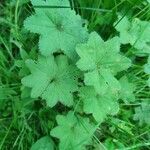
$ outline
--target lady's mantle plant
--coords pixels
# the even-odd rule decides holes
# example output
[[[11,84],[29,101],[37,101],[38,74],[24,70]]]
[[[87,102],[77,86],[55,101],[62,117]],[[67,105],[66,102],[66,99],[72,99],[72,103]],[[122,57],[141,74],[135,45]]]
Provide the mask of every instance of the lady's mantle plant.
[[[56,52],[60,50],[64,52],[64,54],[65,54],[71,58],[72,58],[76,57],[75,48],[78,43],[81,43],[86,41],[88,37],[87,27],[83,28],[83,21],[79,15],[76,15],[75,11],[72,10],[67,8],[45,8],[35,7],[38,6],[57,6],[70,7],[70,4],[68,0],[45,0],[47,1],[41,0],[31,0],[33,6],[34,6],[35,10],[35,14],[27,18],[24,23],[26,29],[30,30],[32,33],[36,33],[40,34],[39,47],[39,49],[42,55],[47,56]]]
[[[71,7],[68,0],[31,0],[32,4],[35,9],[35,14],[34,14],[26,19],[24,24],[25,28],[29,30],[33,33],[36,33],[40,35],[39,42],[39,48],[40,52],[37,60],[27,59],[26,65],[30,71],[30,74],[23,78],[22,82],[24,86],[31,88],[31,97],[34,98],[45,100],[48,106],[52,108],[55,106],[57,109],[59,102],[63,105],[68,107],[61,111],[65,115],[60,115],[58,110],[58,115],[56,118],[57,124],[55,128],[51,130],[51,136],[59,139],[59,150],[83,150],[90,142],[94,133],[101,122],[103,122],[108,115],[113,115],[117,113],[119,109],[118,100],[120,97],[126,99],[124,93],[122,81],[117,78],[118,73],[128,69],[131,65],[130,59],[121,54],[120,49],[121,42],[119,37],[115,37],[104,42],[101,37],[95,32],[89,34],[83,21],[79,15],[76,15],[75,11],[64,7],[63,6]],[[43,6],[62,6],[62,8],[48,8]],[[132,92],[130,92],[131,96]]]
[[[150,45],[149,47],[150,37],[149,35],[150,31],[150,22],[146,21],[142,21],[137,18],[135,18],[131,21],[129,20],[127,16],[123,17],[119,15],[118,20],[122,19],[121,20],[115,27],[115,29],[119,32],[120,40],[122,44],[127,44],[129,43],[134,49],[135,47],[135,54],[139,55],[137,56],[150,55]]]

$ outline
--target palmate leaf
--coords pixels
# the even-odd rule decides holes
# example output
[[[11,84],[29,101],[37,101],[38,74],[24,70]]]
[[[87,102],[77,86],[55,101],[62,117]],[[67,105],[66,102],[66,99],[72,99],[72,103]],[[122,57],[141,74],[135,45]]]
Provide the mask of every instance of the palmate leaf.
[[[90,124],[88,119],[86,118],[82,118],[82,117],[78,115],[76,116],[70,111],[66,116],[60,115],[59,114],[56,118],[58,125],[58,126],[53,129],[52,128],[51,135],[59,139],[60,140],[59,149],[62,150],[85,150],[85,145],[88,144],[91,139],[93,134],[95,131],[95,126],[92,124]]]
[[[99,70],[102,68],[103,69],[108,69],[113,73],[111,74],[115,74],[123,70],[125,70],[131,65],[131,61],[126,57],[122,55],[119,53],[120,49],[120,41],[118,37],[115,37],[105,42],[103,41],[99,35],[95,32],[93,32],[92,34],[91,32],[88,42],[85,44],[79,44],[76,49],[77,52],[81,59],[77,62],[77,66],[82,70],[84,71]]]
[[[77,66],[82,70],[85,71],[89,71],[97,69],[105,68],[106,69],[110,69],[113,74],[117,74],[116,73],[125,69],[128,68],[129,62],[130,61],[123,56],[119,54],[120,48],[120,42],[118,37],[114,37],[114,38],[105,42],[103,41],[99,35],[95,32],[93,32],[92,34],[91,32],[88,42],[85,44],[78,44],[76,50],[81,59],[77,62]]]
[[[31,31],[31,32],[40,34],[39,47],[40,50],[43,55],[47,56],[57,51],[61,50],[69,57],[74,59],[76,56],[75,47],[77,43],[81,43],[86,41],[88,37],[88,35],[86,27],[83,27],[83,21],[80,16],[75,14],[75,11],[68,8],[46,8],[42,7],[43,6],[66,6],[70,7],[69,1],[67,0],[45,0],[47,1],[39,0],[31,0],[33,6],[40,6],[42,8],[37,8],[35,7],[35,14],[27,18],[24,23],[25,28]]]
[[[150,54],[150,35],[149,37],[150,29],[150,22],[146,21],[142,21],[137,18],[135,18],[131,21],[130,22],[127,16],[125,16],[115,27],[115,29],[119,32],[120,36],[121,43],[124,44],[128,44],[128,43],[132,45],[133,47],[137,49],[135,52],[136,54],[141,55]],[[122,19],[121,18],[121,16],[119,14],[118,20]]]
[[[120,89],[120,85],[116,78],[113,76],[115,75],[119,72],[125,70],[130,67],[131,63],[130,59],[124,56],[119,53],[120,47],[120,42],[118,37],[114,37],[114,38],[104,42],[101,38],[97,33],[93,32],[92,34],[91,32],[88,42],[85,44],[79,44],[76,49],[77,52],[80,57],[79,61],[77,63],[78,68],[82,70],[83,71],[88,71],[85,75],[85,80],[84,80],[86,85],[94,86],[97,92],[106,91],[103,89],[107,89],[110,86],[114,88],[114,92]]]
[[[80,91],[80,95],[79,95],[84,104],[83,108],[86,114],[92,114],[96,121],[100,123],[101,122],[105,119],[107,115],[112,115],[116,114],[119,110],[119,105],[117,101],[118,99],[117,94],[116,96],[113,92],[112,94],[110,88],[107,92],[107,94],[97,94],[93,87],[82,87]]]
[[[56,102],[60,102],[63,104],[67,106],[71,106],[73,103],[73,95],[72,93],[76,91],[78,87],[77,86],[77,81],[75,77],[77,75],[77,71],[76,67],[73,66],[68,63],[68,60],[66,56],[62,55],[58,56],[55,59],[52,55],[48,57],[40,56],[37,62],[35,62],[32,60],[28,60],[27,59],[26,64],[29,69],[31,73],[29,76],[23,78],[22,81],[23,85],[32,88],[31,93],[31,97],[34,98],[41,97],[46,100],[47,104],[51,107],[52,107],[58,103]]]

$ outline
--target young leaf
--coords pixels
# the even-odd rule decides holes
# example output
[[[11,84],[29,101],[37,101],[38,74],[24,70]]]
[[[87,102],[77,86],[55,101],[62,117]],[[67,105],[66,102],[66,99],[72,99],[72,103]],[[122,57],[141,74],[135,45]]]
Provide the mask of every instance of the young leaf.
[[[67,0],[58,0],[44,1],[40,0],[36,1],[35,0],[31,0],[33,5],[34,6],[41,6],[41,8],[37,8],[35,7],[35,14],[27,18],[24,23],[25,28],[31,31],[31,32],[40,34],[39,47],[40,50],[43,55],[48,56],[53,53],[57,51],[61,50],[67,55],[72,58],[76,57],[75,48],[76,44],[81,43],[86,41],[88,37],[88,35],[86,27],[81,27],[83,26],[83,22],[80,16],[75,14],[75,11],[67,8],[50,8],[48,9],[43,7],[50,6],[59,6],[57,7],[65,6],[70,7],[69,1]]]
[[[46,100],[47,104],[51,107],[55,106],[58,101],[67,106],[71,106],[73,103],[73,97],[72,93],[76,91],[78,87],[77,86],[77,82],[75,78],[77,71],[77,70],[74,66],[69,64],[66,56],[60,55],[55,58],[52,56],[46,57],[40,56],[37,62],[35,62],[32,60],[27,60],[26,64],[29,69],[31,73],[29,76],[23,78],[22,81],[23,85],[32,88],[31,93],[31,97],[34,98],[41,97]]]
[[[134,19],[130,22],[126,15],[115,27],[115,28],[120,34],[120,39],[122,44],[126,44],[130,43],[133,47],[137,49],[136,54],[141,55],[146,54],[150,54],[150,45],[149,47],[150,37],[149,35],[150,31],[150,22],[146,21],[142,21],[137,18]],[[119,16],[118,19],[119,21],[121,18],[121,16]]]
[[[56,118],[58,125],[58,126],[53,129],[52,128],[51,135],[53,136],[59,139],[60,139],[59,149],[62,150],[85,150],[85,146],[90,140],[95,130],[95,128],[93,124],[90,124],[88,119],[87,118],[83,118],[80,116],[76,116],[72,113],[74,112],[69,112],[66,116],[60,115],[59,114]]]
[[[33,144],[30,150],[54,150],[54,143],[50,137],[46,136],[41,138],[37,141],[35,141],[37,142]]]
[[[117,102],[117,97],[114,98],[114,96],[110,94],[112,94],[108,89],[107,94],[97,94],[93,87],[82,87],[80,91],[80,97],[83,101],[84,105],[84,109],[85,113],[89,114],[91,113],[95,119],[96,121],[100,123],[100,122],[104,121],[104,120],[108,114],[113,114],[113,115],[117,113],[119,109],[119,106]]]
[[[15,61],[15,66],[19,67],[20,71],[19,69],[19,76],[22,77],[27,76],[25,75],[29,74],[29,69],[26,67],[25,62],[27,59],[36,59],[37,55],[36,51],[34,50],[36,49],[32,49],[29,53],[29,55],[24,49],[20,49],[20,53],[21,59]]]
[[[134,90],[134,84],[133,83],[129,83],[129,82],[126,76],[124,76],[119,80],[121,85],[120,98],[127,104],[131,102],[135,101],[135,96],[133,92]]]

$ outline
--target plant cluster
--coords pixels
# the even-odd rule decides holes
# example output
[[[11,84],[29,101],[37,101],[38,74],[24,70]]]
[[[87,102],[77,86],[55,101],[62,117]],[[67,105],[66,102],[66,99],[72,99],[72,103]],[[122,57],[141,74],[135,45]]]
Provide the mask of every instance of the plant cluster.
[[[34,110],[26,121],[21,120],[17,128],[21,128],[22,125],[26,125],[21,134],[26,130],[26,133],[32,130],[32,125],[27,123],[31,116],[38,113],[40,122],[40,126],[45,132],[42,136],[35,132],[33,134],[40,138],[31,146],[31,150],[55,149],[66,150],[107,149],[125,148],[124,143],[112,141],[117,145],[112,143],[111,138],[105,139],[103,145],[99,140],[101,126],[106,132],[107,128],[115,135],[118,129],[122,130],[132,136],[133,135],[132,124],[121,120],[116,117],[117,115],[125,120],[132,114],[132,122],[139,122],[139,126],[144,126],[143,130],[148,128],[150,124],[150,31],[150,22],[145,19],[140,19],[137,17],[132,18],[128,16],[123,16],[123,13],[116,12],[116,18],[112,26],[114,33],[107,37],[97,31],[97,26],[105,26],[113,21],[111,19],[106,22],[104,18],[110,18],[114,15],[107,13],[103,17],[98,13],[93,15],[99,15],[98,19],[103,19],[103,21],[95,19],[88,23],[87,18],[84,12],[79,12],[73,1],[65,0],[31,0],[32,7],[34,8],[34,12],[24,20],[24,25],[20,35],[18,27],[15,26],[12,32],[18,41],[26,41],[28,46],[28,51],[19,42],[11,40],[11,42],[19,48],[20,59],[9,53],[11,59],[15,62],[9,71],[5,72],[9,66],[9,62],[0,50],[0,69],[2,76],[0,73],[0,106],[6,106],[6,99],[11,99],[15,97],[20,90],[21,92],[19,99],[15,98],[14,106],[17,110],[14,114],[15,117],[19,113],[22,118]],[[17,82],[19,76],[19,89],[12,89],[13,85],[9,86],[12,81]],[[15,147],[20,135],[12,146]],[[128,105],[131,111],[125,110]],[[35,126],[39,126],[37,122],[35,118]],[[87,19],[81,18],[80,13]],[[0,148],[2,148],[4,141],[2,141]],[[25,33],[28,38],[24,40]],[[2,38],[2,43],[7,47]],[[82,0],[78,1],[82,6]],[[19,68],[16,74],[14,70]],[[131,107],[135,102],[135,108]],[[94,20],[96,25],[93,27]],[[17,122],[18,118],[12,124]],[[0,109],[4,111],[4,107]]]

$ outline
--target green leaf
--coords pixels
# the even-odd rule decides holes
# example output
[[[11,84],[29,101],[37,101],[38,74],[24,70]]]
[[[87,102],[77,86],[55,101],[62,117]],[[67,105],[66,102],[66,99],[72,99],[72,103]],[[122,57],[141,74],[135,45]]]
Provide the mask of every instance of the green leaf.
[[[120,98],[127,104],[131,102],[135,101],[135,96],[133,92],[134,92],[134,89],[135,87],[133,83],[129,83],[128,78],[125,76],[124,76],[119,80],[121,85]]]
[[[20,69],[19,72],[19,76],[22,77],[23,77],[29,74],[29,69],[26,67],[25,62],[27,59],[36,59],[37,58],[37,54],[35,50],[36,49],[33,49],[28,53],[23,49],[21,47],[20,52],[21,59],[15,60],[15,66],[16,66]]]
[[[149,118],[150,114],[150,103],[148,102],[143,102],[140,104],[142,105],[136,108],[135,109],[134,120],[138,120],[140,125],[146,124],[150,125],[150,116]]]
[[[31,97],[34,98],[41,97],[46,100],[47,104],[51,107],[56,106],[57,102],[61,102],[63,104],[67,106],[69,106],[73,105],[73,92],[77,91],[78,87],[77,86],[77,82],[75,77],[77,74],[77,70],[74,66],[69,64],[66,56],[60,55],[55,58],[52,56],[46,57],[40,56],[37,62],[36,62],[32,60],[27,60],[26,63],[27,66],[30,70],[31,74],[28,76],[22,79],[22,81],[23,85],[32,88],[31,93]]]
[[[35,141],[37,142],[33,144],[30,150],[54,150],[54,144],[51,138],[47,136],[41,138],[37,141]]]
[[[96,121],[100,123],[101,122],[103,122],[108,114],[110,115],[114,115],[114,114],[118,113],[119,109],[119,106],[117,101],[117,97],[113,96],[109,89],[108,91],[107,89],[107,94],[97,94],[93,87],[82,87],[80,91],[80,95],[79,95],[82,100],[84,104],[84,108],[85,113],[90,114],[92,114]]]
[[[90,71],[95,70],[108,69],[114,74],[115,74],[121,71],[125,70],[130,67],[131,63],[130,59],[124,56],[119,53],[120,49],[120,41],[118,37],[115,37],[105,42],[103,41],[99,35],[95,32],[93,32],[92,34],[91,32],[88,42],[85,44],[78,44],[76,50],[81,59],[77,62],[78,69],[79,68],[84,71]]]
[[[90,37],[87,43],[78,45],[76,50],[77,52],[80,57],[79,61],[77,63],[77,67],[81,69],[83,71],[87,71],[89,72],[85,73],[85,77],[84,81],[86,85],[93,86],[95,87],[95,89],[98,93],[103,92],[105,93],[106,89],[111,87],[115,91],[119,91],[120,89],[120,85],[116,78],[113,76],[115,75],[119,72],[125,70],[130,67],[131,63],[130,59],[127,58],[119,53],[120,47],[120,42],[118,37],[114,37],[114,38],[104,42],[99,35],[95,32],[94,32],[90,34]]]
[[[22,59],[24,60],[29,58],[29,56],[27,52],[23,49],[20,49],[20,54]]]
[[[62,150],[85,150],[85,145],[88,144],[92,137],[95,130],[95,128],[93,124],[90,124],[88,119],[86,118],[82,118],[82,117],[78,115],[76,116],[73,112],[69,112],[66,116],[60,115],[59,114],[56,118],[58,125],[58,126],[53,129],[52,128],[51,135],[59,139],[60,140],[59,149]]]
[[[75,49],[76,44],[84,42],[87,40],[88,36],[87,28],[83,26],[83,22],[80,16],[76,15],[75,11],[67,8],[51,8],[49,9],[41,7],[44,6],[55,6],[53,7],[60,6],[65,6],[70,7],[69,1],[67,0],[58,0],[44,1],[40,0],[36,1],[37,0],[32,0],[32,4],[38,6],[42,6],[40,7],[42,8],[36,8],[35,6],[35,14],[27,18],[24,23],[25,28],[31,31],[31,32],[40,34],[39,47],[40,50],[43,55],[48,56],[53,53],[58,51],[61,50],[68,56],[73,59],[76,58],[76,54]]]
[[[119,32],[120,36],[121,43],[124,44],[128,44],[128,43],[132,45],[136,49],[135,53],[141,56],[146,54],[150,54],[150,44],[149,46],[150,38],[149,34],[150,32],[150,22],[146,21],[142,21],[137,18],[132,19],[132,21],[129,21],[128,17],[126,15],[115,27],[115,29]],[[118,21],[119,20],[123,17],[119,15],[118,17]]]
[[[127,17],[126,16],[122,16],[120,15],[119,14],[118,19],[115,24],[117,23],[117,26],[116,24],[115,29],[119,32],[120,36],[120,40],[122,44],[128,44],[129,40],[131,42],[129,43],[134,43],[134,41],[135,41],[129,33],[130,27],[131,27],[131,23]]]

